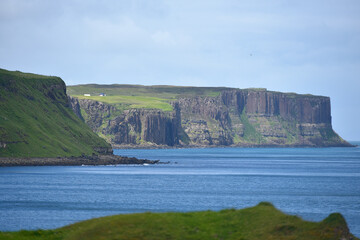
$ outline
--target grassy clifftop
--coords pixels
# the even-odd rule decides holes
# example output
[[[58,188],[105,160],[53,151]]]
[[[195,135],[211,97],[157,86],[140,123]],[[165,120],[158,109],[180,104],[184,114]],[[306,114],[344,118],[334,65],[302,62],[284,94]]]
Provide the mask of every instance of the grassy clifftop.
[[[68,87],[68,95],[82,95],[87,93],[95,96],[100,93],[104,93],[108,95],[114,96],[118,95],[125,96],[146,96],[151,97],[156,95],[157,97],[165,99],[175,99],[180,97],[199,96],[215,96],[219,95],[221,91],[230,89],[232,88],[220,87],[194,87],[162,85],[156,85],[150,86],[138,85],[118,84],[106,85],[90,84],[81,85],[71,86]]]
[[[0,157],[55,157],[89,155],[95,154],[101,149],[105,149],[110,148],[110,145],[93,133],[90,128],[77,117],[69,107],[65,84],[59,77],[52,77],[6,70],[0,69]]]
[[[82,99],[89,99],[103,102],[111,104],[122,110],[123,109],[141,108],[150,109],[160,109],[164,111],[172,111],[173,109],[170,102],[182,97],[207,96],[214,97],[219,95],[221,91],[231,89],[223,87],[194,87],[172,86],[165,86],[167,85],[157,86],[129,85],[123,84],[104,85],[88,84],[84,85],[69,86],[67,89],[67,93],[72,96]],[[99,96],[100,92],[107,95],[104,97]],[[92,96],[84,96],[84,94],[89,94]]]
[[[121,215],[99,218],[81,222],[61,228],[53,230],[21,231],[17,232],[0,233],[0,239],[17,240],[30,239],[34,240],[41,239],[45,239],[49,240],[56,239],[72,240],[81,239],[93,240],[104,239],[205,239],[242,239],[255,240],[260,239],[275,240],[285,240],[289,239],[308,240],[357,239],[350,234],[346,223],[343,217],[339,214],[332,214],[327,218],[320,222],[312,222],[304,221],[298,217],[287,215],[276,209],[269,203],[261,203],[255,207],[239,210],[231,209],[218,212],[209,211],[182,213],[148,213]]]

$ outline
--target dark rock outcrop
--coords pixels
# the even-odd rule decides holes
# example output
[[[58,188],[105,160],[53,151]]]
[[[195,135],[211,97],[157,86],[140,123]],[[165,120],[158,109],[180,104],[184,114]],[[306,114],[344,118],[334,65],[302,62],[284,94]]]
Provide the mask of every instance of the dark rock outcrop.
[[[0,167],[19,166],[70,166],[93,165],[91,166],[100,165],[108,165],[131,164],[147,164],[166,163],[164,162],[159,162],[159,160],[155,160],[139,159],[132,157],[126,157],[108,154],[106,155],[80,156],[81,157],[68,157],[46,158],[10,158],[12,157],[4,158],[0,157]]]
[[[92,130],[96,132],[98,128],[102,126],[105,121],[118,112],[118,110],[113,106],[102,102],[85,99],[79,99],[69,96],[69,101],[72,108],[76,115],[83,119]],[[81,113],[81,109],[83,109],[83,113]]]
[[[68,96],[69,102],[70,107],[72,108],[76,116],[78,116],[83,122],[84,120],[81,114],[81,110],[78,98],[73,98],[75,97]]]
[[[174,104],[174,111],[169,113],[164,112],[160,110],[150,109],[133,109],[124,111],[121,115],[108,122],[108,126],[101,132],[106,135],[110,135],[114,136],[112,139],[112,143],[117,145],[126,144],[152,144],[173,146],[179,144],[179,130],[181,127],[180,123],[181,119],[179,115],[178,104]]]

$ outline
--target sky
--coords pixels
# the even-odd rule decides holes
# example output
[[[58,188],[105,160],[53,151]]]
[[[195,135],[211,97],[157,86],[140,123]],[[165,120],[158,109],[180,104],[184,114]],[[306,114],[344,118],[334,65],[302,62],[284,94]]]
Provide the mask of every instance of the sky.
[[[238,0],[104,0],[61,0],[0,0],[0,68],[62,77],[67,85],[92,83],[105,84],[179,85],[188,86],[222,86],[239,88],[260,87],[276,91],[304,93],[331,97],[333,129],[346,140],[360,140],[360,0],[305,0],[301,1],[263,0],[242,1]]]

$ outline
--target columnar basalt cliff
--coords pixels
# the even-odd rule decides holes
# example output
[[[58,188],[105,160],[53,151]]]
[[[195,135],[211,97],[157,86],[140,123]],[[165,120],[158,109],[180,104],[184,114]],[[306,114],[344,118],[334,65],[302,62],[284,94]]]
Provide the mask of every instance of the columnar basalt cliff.
[[[106,139],[113,145],[119,147],[123,145],[132,147],[140,145],[145,146],[153,146],[157,145],[168,146],[175,146],[180,144],[181,128],[181,121],[179,105],[178,103],[173,103],[173,112],[167,112],[157,109],[134,109],[126,110],[121,113],[114,107],[108,104],[96,101],[85,99],[80,99],[69,97],[69,100],[75,113],[89,125],[93,130]]]
[[[117,144],[150,144],[174,146],[179,144],[178,134],[180,119],[178,115],[179,111],[175,111],[169,114],[165,113],[161,110],[141,109],[132,109],[124,111],[124,113],[114,119],[109,121],[109,125],[103,130],[103,134],[108,135],[113,135],[112,143]]]
[[[83,120],[87,119],[86,120],[87,125],[94,131],[95,131],[103,125],[110,117],[115,115],[118,111],[114,106],[107,104],[105,104],[101,102],[89,100],[84,99],[79,101],[77,98],[74,98],[69,96],[69,102],[73,110],[78,117]]]
[[[233,90],[222,92],[219,97],[214,98],[182,99],[179,100],[182,111],[182,115],[189,116],[190,121],[185,120],[183,126],[191,139],[193,135],[198,137],[199,135],[206,139],[201,144],[213,143],[212,139],[217,139],[215,145],[266,145],[295,146],[299,145],[312,146],[324,146],[347,145],[332,129],[331,123],[330,104],[330,100],[328,97],[272,92],[264,90]],[[203,128],[202,134],[195,131]],[[203,127],[196,127],[200,122]]]
[[[96,132],[117,147],[142,147],[183,146],[188,147],[211,146],[288,146],[314,146],[318,147],[331,146],[352,146],[332,131],[331,118],[330,97],[275,92],[264,89],[228,89],[222,91],[216,96],[207,96],[179,97],[171,102],[173,108],[173,112],[165,112],[159,109],[132,109],[120,111],[111,105],[87,99],[78,99],[70,98],[75,112],[81,118]]]

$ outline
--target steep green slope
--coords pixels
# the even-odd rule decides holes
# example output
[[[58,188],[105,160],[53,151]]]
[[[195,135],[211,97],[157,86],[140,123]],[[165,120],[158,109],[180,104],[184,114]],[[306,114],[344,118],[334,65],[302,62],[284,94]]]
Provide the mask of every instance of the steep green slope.
[[[73,112],[69,106],[65,84],[60,78],[18,72],[14,72],[0,69],[0,157],[49,157],[91,155],[111,148],[105,141],[92,132],[90,128],[79,119]]]
[[[300,240],[320,240],[357,239],[350,234],[346,223],[341,214],[332,214],[327,218],[320,222],[312,222],[304,221],[298,217],[287,215],[276,209],[269,203],[261,203],[255,207],[239,210],[231,209],[218,212],[209,211],[182,213],[148,213],[121,215],[99,218],[81,222],[55,230],[22,231],[18,232],[0,233],[0,239],[19,240],[31,239],[35,240],[40,239],[62,239],[66,240],[87,239],[89,240],[110,239],[215,239],[258,240],[256,239],[279,240],[295,239]]]

